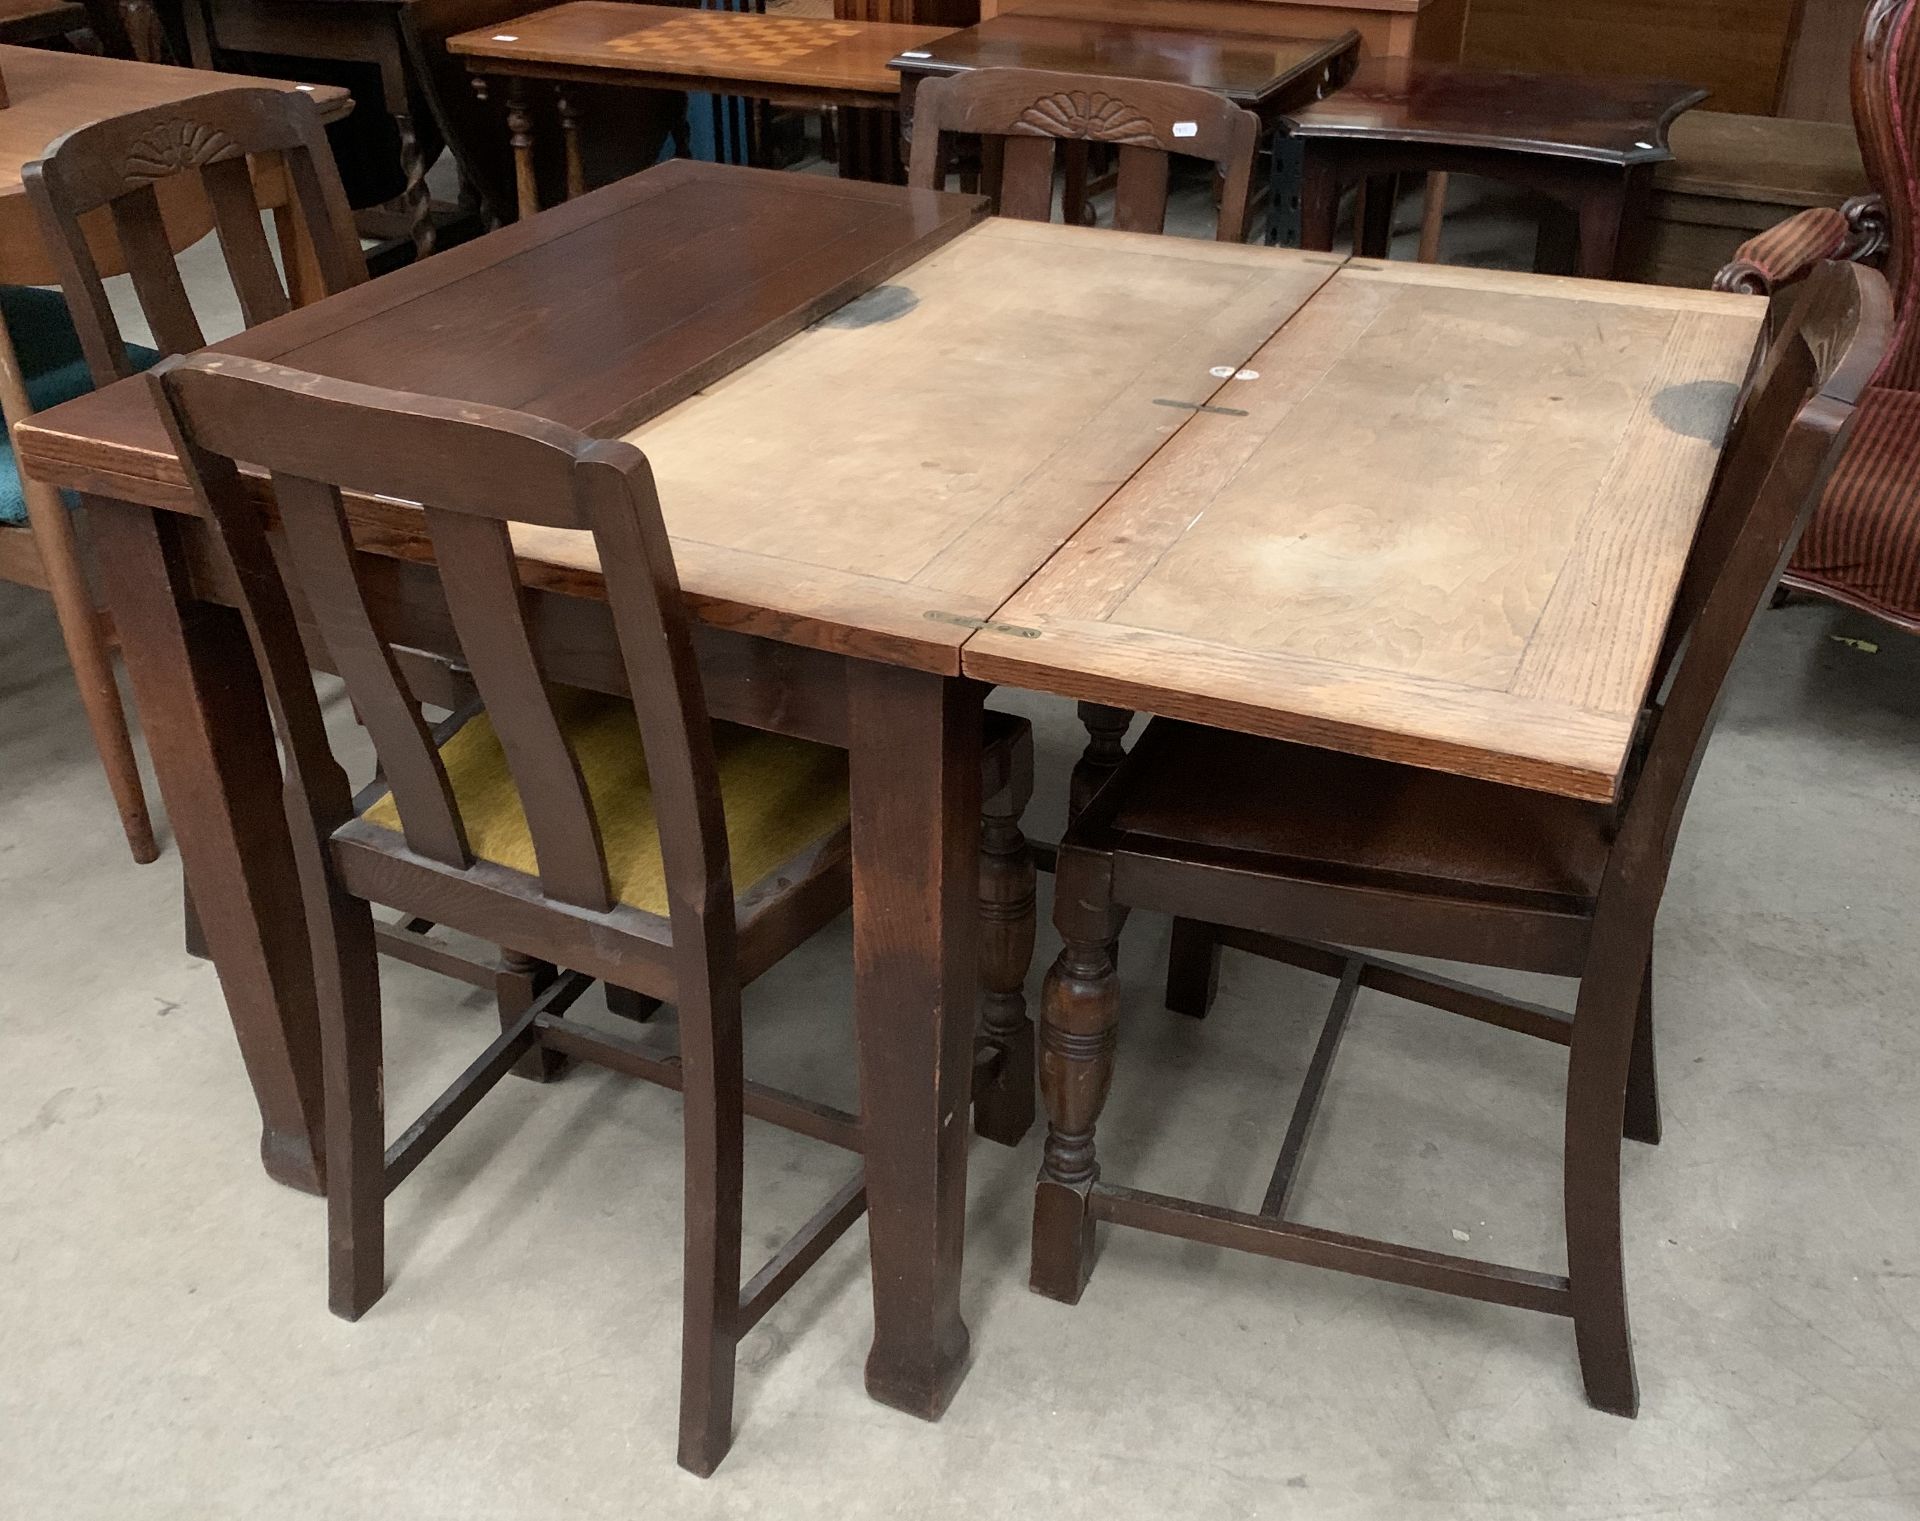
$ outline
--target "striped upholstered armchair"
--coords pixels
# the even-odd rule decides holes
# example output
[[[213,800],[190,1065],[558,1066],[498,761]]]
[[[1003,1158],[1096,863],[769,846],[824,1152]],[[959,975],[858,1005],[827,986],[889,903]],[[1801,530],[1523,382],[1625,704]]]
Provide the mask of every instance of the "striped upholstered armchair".
[[[1881,264],[1890,278],[1896,303],[1896,325],[1885,359],[1858,410],[1856,430],[1829,483],[1783,583],[1847,604],[1913,632],[1920,632],[1920,266],[1920,10],[1920,0],[1870,0],[1853,59],[1852,92],[1856,129],[1874,193],[1834,208],[1807,209],[1746,243],[1715,279],[1717,289],[1768,295],[1830,258]]]

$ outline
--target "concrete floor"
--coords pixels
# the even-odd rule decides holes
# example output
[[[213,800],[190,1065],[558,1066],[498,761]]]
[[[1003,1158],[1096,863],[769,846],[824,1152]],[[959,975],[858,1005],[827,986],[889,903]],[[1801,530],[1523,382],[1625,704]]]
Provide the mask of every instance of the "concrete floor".
[[[1920,1203],[1915,1190],[1920,763],[1920,644],[1817,604],[1764,614],[1743,656],[1682,842],[1660,929],[1658,990],[1667,1141],[1626,1150],[1628,1253],[1644,1402],[1635,1423],[1584,1406],[1568,1323],[1111,1231],[1084,1301],[1070,1310],[1025,1290],[1025,1238],[1038,1135],[1013,1152],[975,1143],[964,1299],[975,1364],[945,1420],[931,1427],[871,1404],[860,1385],[870,1322],[864,1227],[856,1227],[745,1343],[733,1454],[706,1483],[673,1466],[680,1236],[678,1098],[587,1070],[549,1088],[506,1083],[392,1200],[388,1297],[354,1327],[325,1313],[322,1206],[266,1182],[255,1158],[257,1123],[213,973],[180,950],[177,857],[136,869],[125,855],[44,598],[0,585],[0,964],[8,969],[0,1094],[0,1518],[501,1518],[683,1516],[1522,1518],[1857,1521],[1920,1517]],[[1310,1152],[1300,1210],[1309,1221],[1558,1270],[1558,1051],[1365,993]],[[1158,1008],[1165,922],[1141,916],[1127,930],[1122,1060],[1101,1135],[1109,1177],[1243,1206],[1258,1201],[1330,984],[1230,955],[1218,1012],[1203,1026]],[[844,922],[758,985],[749,1000],[753,1073],[842,1104],[854,1100]],[[387,967],[388,1085],[397,1128],[489,1037],[490,1010],[431,975]],[[804,1218],[844,1175],[841,1155],[754,1124],[749,1133],[749,1256]],[[1078,733],[1064,704],[1000,694],[1040,723],[1043,768],[1033,832],[1052,833]]]

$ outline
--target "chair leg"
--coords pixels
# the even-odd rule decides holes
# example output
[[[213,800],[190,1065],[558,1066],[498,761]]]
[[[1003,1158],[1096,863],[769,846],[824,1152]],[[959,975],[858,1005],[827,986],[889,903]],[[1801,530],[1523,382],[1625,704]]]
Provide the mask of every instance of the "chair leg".
[[[1623,1132],[1626,1138],[1650,1145],[1658,1145],[1662,1136],[1662,1121],[1658,1088],[1653,1005],[1653,963],[1650,955],[1643,977],[1630,1055]]]
[[[682,987],[680,1007],[684,1094],[685,1160],[685,1263],[681,1398],[677,1461],[702,1478],[712,1474],[730,1447],[739,1313],[743,1175],[743,1059],[738,985],[709,963],[705,987]]]
[[[1012,785],[983,804],[980,864],[980,972],[983,1000],[980,1045],[994,1057],[992,1069],[976,1084],[974,1122],[976,1134],[1002,1145],[1017,1145],[1031,1126],[1035,1111],[1035,1037],[1024,990],[1036,939],[1036,872],[1031,848],[1019,823],[1031,793],[1030,764]]]
[[[371,906],[332,888],[324,891],[327,902],[310,906],[308,918],[315,951],[315,993],[320,1024],[325,1102],[325,1161],[329,1250],[329,1308],[340,1318],[355,1321],[384,1294],[384,1205],[386,1190],[381,999]]]
[[[495,997],[500,1025],[504,1030],[517,1022],[558,973],[552,964],[503,948],[495,976]],[[568,1069],[570,1062],[565,1053],[537,1046],[520,1058],[511,1070],[515,1076],[531,1081],[544,1083],[558,1080]]]
[[[1088,702],[1079,702],[1078,715],[1088,734],[1088,742],[1071,775],[1069,797],[1069,820],[1077,817],[1125,758],[1124,738],[1134,716],[1130,710]]]
[[[211,956],[199,915],[183,873],[182,880],[183,948],[189,956],[202,960],[210,960]]]
[[[605,984],[604,989],[607,1006],[610,1013],[638,1022],[649,1022],[662,1006],[661,1000],[610,984]]]
[[[1220,947],[1209,926],[1199,921],[1175,918],[1169,949],[1164,1002],[1168,1010],[1198,1019],[1206,1017],[1216,996],[1220,958]]]
[[[1111,903],[1108,859],[1063,852],[1056,884],[1055,920],[1065,943],[1043,986],[1038,1080],[1048,1116],[1048,1131],[1035,1195],[1030,1277],[1032,1291],[1069,1304],[1078,1302],[1092,1267],[1092,1220],[1087,1201],[1098,1175],[1094,1138],[1096,1122],[1111,1085],[1120,994],[1113,953],[1125,912]]]
[[[1596,1408],[1630,1418],[1638,1412],[1638,1395],[1625,1290],[1621,1221],[1621,1156],[1626,1090],[1645,961],[1643,956],[1603,955],[1590,961],[1576,1007],[1568,1073],[1564,1169],[1564,1201],[1569,1277],[1578,1350],[1587,1397]]]
[[[157,859],[159,852],[107,642],[81,562],[72,517],[56,490],[29,481],[24,492],[34,540],[44,566],[58,624],[77,683],[84,710],[134,861],[145,865]]]

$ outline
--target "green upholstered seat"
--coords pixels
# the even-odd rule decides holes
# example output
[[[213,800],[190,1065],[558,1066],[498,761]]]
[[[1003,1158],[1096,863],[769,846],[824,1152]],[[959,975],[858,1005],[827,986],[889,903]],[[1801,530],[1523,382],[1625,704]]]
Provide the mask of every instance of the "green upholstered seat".
[[[32,407],[36,412],[82,395],[94,387],[64,298],[59,291],[35,287],[0,285],[0,312],[11,335]],[[25,502],[10,435],[0,445],[0,524],[18,524],[26,521]],[[150,349],[128,344],[128,351],[137,369],[146,369],[160,357]]]
[[[716,722],[714,738],[734,888],[739,895],[849,825],[846,752],[822,745]],[[556,713],[576,755],[601,833],[611,888],[618,901],[651,914],[668,915],[669,903],[653,796],[633,706],[625,700],[559,688],[554,695]],[[530,876],[539,871],[531,834],[499,737],[484,713],[457,730],[440,751],[471,850],[476,857]],[[369,823],[398,833],[403,825],[392,794],[383,794],[362,816]]]

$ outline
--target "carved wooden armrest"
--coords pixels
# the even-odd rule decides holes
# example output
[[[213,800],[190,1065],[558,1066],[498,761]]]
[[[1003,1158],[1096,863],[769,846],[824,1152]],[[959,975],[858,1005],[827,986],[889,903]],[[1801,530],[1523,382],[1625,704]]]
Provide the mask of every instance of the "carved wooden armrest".
[[[1800,212],[1746,242],[1737,250],[1735,259],[1718,272],[1712,285],[1716,290],[1769,296],[1778,288],[1802,278],[1820,263],[1828,260],[1871,261],[1887,247],[1888,223],[1885,204],[1879,195],[1864,195],[1850,200],[1840,208],[1818,207]]]

